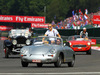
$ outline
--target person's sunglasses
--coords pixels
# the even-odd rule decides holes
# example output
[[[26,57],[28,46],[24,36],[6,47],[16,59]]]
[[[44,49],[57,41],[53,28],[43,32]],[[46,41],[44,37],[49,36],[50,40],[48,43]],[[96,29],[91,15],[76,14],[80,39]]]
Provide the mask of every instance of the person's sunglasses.
[[[52,27],[53,26],[48,26],[48,28]]]

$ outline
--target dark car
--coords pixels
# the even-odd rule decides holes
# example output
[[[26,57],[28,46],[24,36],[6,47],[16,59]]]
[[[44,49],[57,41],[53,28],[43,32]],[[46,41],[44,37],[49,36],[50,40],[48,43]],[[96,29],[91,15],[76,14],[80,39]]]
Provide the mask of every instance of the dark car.
[[[24,46],[27,46],[31,44],[31,32],[30,34],[29,29],[12,29],[9,33],[8,39],[4,41],[4,46],[5,58],[8,58],[10,56],[8,55],[15,54],[13,55],[18,54],[20,53],[20,49]]]

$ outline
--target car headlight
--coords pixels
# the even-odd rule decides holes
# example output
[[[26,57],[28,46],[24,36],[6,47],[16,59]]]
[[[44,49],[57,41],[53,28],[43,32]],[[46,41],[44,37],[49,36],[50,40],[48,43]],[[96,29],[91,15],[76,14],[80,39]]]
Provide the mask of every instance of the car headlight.
[[[21,54],[27,54],[28,51],[26,49],[22,49],[24,50],[21,50]]]
[[[14,45],[18,44],[17,43],[16,39],[15,41],[14,39],[12,43],[14,44],[12,45]]]
[[[86,43],[89,45],[90,45],[90,42]]]
[[[25,37],[28,38],[28,34],[25,34]]]
[[[22,33],[22,36],[24,36],[24,33]]]
[[[29,45],[30,45],[30,40],[26,40],[26,44]]]
[[[71,47],[72,44],[73,43],[69,43]]]
[[[51,54],[55,54],[56,52],[56,50],[55,49],[51,49],[50,52]]]

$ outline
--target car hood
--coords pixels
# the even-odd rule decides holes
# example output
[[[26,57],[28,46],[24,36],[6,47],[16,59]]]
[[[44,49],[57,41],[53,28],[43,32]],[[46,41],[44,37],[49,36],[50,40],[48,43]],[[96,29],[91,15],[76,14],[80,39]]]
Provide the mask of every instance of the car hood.
[[[76,44],[86,44],[90,41],[83,41],[85,40],[81,41],[77,41],[76,40],[72,41],[69,41],[69,43]]]
[[[53,46],[49,45],[33,45],[35,46],[30,46],[30,48],[28,49],[30,49],[29,53],[32,54],[46,54],[49,50],[53,48]]]

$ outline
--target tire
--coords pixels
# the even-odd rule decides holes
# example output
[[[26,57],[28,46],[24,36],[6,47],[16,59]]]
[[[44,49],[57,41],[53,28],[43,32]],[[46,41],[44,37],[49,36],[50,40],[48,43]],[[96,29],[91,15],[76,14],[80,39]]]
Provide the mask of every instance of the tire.
[[[60,54],[57,60],[58,61],[54,63],[55,67],[60,67],[62,63],[62,58]]]
[[[42,67],[43,64],[41,63],[37,63],[37,67]]]
[[[90,50],[86,52],[86,54],[91,55],[91,48]]]
[[[70,62],[68,62],[68,67],[73,67],[75,62],[75,57],[73,55],[73,60]]]
[[[30,63],[21,61],[22,67],[28,67],[28,64]]]
[[[5,50],[5,58],[9,58],[9,49],[7,48],[5,48],[6,52]]]

